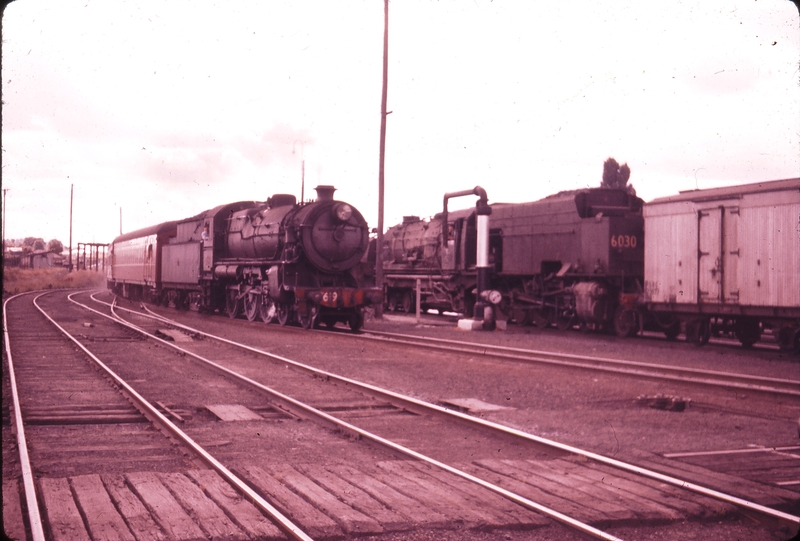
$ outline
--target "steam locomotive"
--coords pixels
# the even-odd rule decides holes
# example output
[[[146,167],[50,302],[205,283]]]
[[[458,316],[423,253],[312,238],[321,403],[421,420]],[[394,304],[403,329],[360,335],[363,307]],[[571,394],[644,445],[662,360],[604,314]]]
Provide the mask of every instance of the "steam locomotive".
[[[493,204],[489,234],[489,259],[493,269],[490,287],[503,295],[498,309],[502,317],[515,320],[520,324],[555,325],[565,329],[577,324],[598,328],[612,324],[622,294],[641,290],[644,256],[642,200],[623,190],[595,189],[557,194],[539,201],[517,204]],[[384,274],[387,287],[387,310],[414,310],[416,280],[421,279],[421,309],[438,309],[470,314],[475,301],[476,269],[476,213],[472,209],[447,213],[447,247],[440,242],[444,212],[427,221],[412,216],[390,229],[384,237]]]
[[[265,202],[245,201],[222,205],[183,220],[168,222],[119,236],[111,244],[108,289],[126,298],[138,298],[187,310],[191,304],[201,311],[226,313],[232,318],[244,315],[250,322],[258,318],[267,323],[275,321],[282,325],[295,321],[307,329],[320,322],[331,328],[338,322],[346,322],[354,331],[362,328],[364,307],[383,302],[382,290],[362,285],[354,271],[368,248],[369,233],[366,221],[355,207],[333,198],[334,186],[317,186],[317,201],[298,203],[293,195],[275,194]]]

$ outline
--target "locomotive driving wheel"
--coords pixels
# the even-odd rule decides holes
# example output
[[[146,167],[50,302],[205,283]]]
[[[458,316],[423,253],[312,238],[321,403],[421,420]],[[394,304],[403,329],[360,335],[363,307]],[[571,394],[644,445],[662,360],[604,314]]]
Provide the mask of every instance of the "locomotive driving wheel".
[[[532,322],[532,318],[531,311],[525,309],[521,307],[516,307],[511,310],[511,317],[518,325],[523,326],[530,325]]]
[[[230,289],[226,291],[226,311],[230,318],[235,319],[241,312],[242,304],[240,299],[238,297],[238,291],[234,289]]]
[[[259,309],[259,301],[260,295],[253,294],[252,292],[248,292],[245,296],[243,300],[244,304],[244,311],[246,318],[250,321],[254,321],[258,315]]]
[[[261,295],[258,302],[259,317],[263,322],[268,324],[275,320],[277,313],[277,309],[273,300],[266,295]]]
[[[530,313],[531,322],[538,328],[546,328],[550,326],[553,322],[554,316],[551,310],[547,309],[540,309],[538,310],[531,310]]]
[[[289,321],[291,312],[291,308],[287,303],[278,302],[277,305],[277,321],[281,326],[285,326]]]

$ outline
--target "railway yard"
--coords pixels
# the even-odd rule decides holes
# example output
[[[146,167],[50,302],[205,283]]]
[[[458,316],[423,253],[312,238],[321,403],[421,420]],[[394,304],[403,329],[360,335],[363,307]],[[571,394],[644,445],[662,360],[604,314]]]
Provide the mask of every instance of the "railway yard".
[[[704,347],[649,335],[630,340],[604,334],[511,326],[503,332],[458,331],[454,318],[390,314],[352,334],[342,322],[332,330],[308,330],[116,300],[108,291],[58,291],[13,296],[5,305],[6,345],[3,367],[3,513],[5,533],[12,538],[55,541],[315,539],[414,540],[730,539],[787,540],[800,529],[800,374],[798,357],[764,341],[746,350],[734,340],[713,340]],[[26,454],[20,454],[18,421],[23,422]]]

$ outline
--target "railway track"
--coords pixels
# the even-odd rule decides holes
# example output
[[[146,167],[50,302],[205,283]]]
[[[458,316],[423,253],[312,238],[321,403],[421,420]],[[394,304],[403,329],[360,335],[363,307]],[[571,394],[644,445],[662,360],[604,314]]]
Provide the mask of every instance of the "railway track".
[[[332,374],[226,339],[210,344],[212,336],[183,326],[184,341],[165,328],[166,320],[140,320],[140,315],[126,315],[140,327],[148,328],[151,335],[145,343],[159,343],[159,350],[180,343],[182,356],[197,358],[214,355],[227,360],[215,362],[216,368],[266,394],[278,418],[282,412],[298,418],[314,417],[331,426],[415,459],[415,462],[387,458],[378,462],[376,471],[340,464],[320,469],[310,463],[270,465],[267,469],[236,461],[236,468],[260,496],[269,495],[280,508],[292,509],[298,495],[304,502],[315,501],[316,508],[303,513],[294,511],[320,538],[343,532],[375,533],[389,529],[392,523],[404,523],[394,511],[401,501],[416,508],[423,523],[441,526],[462,508],[459,520],[469,523],[534,528],[543,526],[541,519],[508,508],[508,502],[546,515],[604,540],[617,538],[589,524],[604,526],[635,519],[665,520],[683,516],[721,516],[732,512],[731,503],[795,524],[797,517],[737,498],[714,503],[715,490],[687,501],[676,486],[692,484],[676,478],[673,488],[663,488],[667,478],[660,473],[646,481],[641,478],[642,471],[618,471],[619,464],[601,461],[589,467],[569,459],[567,453],[574,454],[575,449],[556,447],[531,459],[530,454],[502,457],[482,458],[456,467],[361,428],[363,424],[381,428],[419,426],[417,417],[402,413],[424,411],[429,423],[433,415],[459,419],[459,423],[472,422],[471,417]],[[300,395],[304,387],[308,404],[254,380],[273,379],[287,366],[314,374],[314,390],[310,390],[309,378],[286,377],[288,387]],[[120,343],[109,336],[88,332],[80,341],[110,352]],[[545,442],[511,431],[501,437],[526,439],[539,447]],[[275,362],[268,372],[265,363],[254,365],[250,357],[256,355],[261,359],[269,355]],[[157,375],[169,382],[171,369],[187,374],[184,362]],[[249,358],[236,360],[230,352],[231,345],[244,350]],[[189,408],[167,408],[161,423]],[[582,507],[571,493],[595,502],[595,508]],[[496,497],[476,496],[475,490],[490,490]],[[535,494],[553,508],[520,494]],[[484,508],[481,514],[472,510],[477,499]],[[481,430],[504,428],[483,422]],[[450,505],[436,504],[437,497],[450,501]],[[334,522],[326,527],[320,512]],[[389,505],[386,494],[394,494],[395,501]],[[221,385],[206,380],[205,388]],[[226,444],[217,437],[216,445],[222,449]],[[426,500],[419,491],[436,495]],[[465,482],[475,483],[481,488],[469,487]],[[340,504],[350,498],[346,510]],[[564,471],[570,474],[566,485]],[[602,489],[604,484],[617,490]],[[194,432],[204,433],[199,425]]]
[[[700,369],[585,355],[568,354],[550,351],[541,351],[472,342],[451,340],[415,335],[367,330],[362,335],[409,346],[416,346],[450,352],[486,356],[523,362],[543,363],[566,367],[594,370],[630,376],[651,378],[710,386],[767,393],[800,398],[800,380],[793,380],[756,376],[745,374]]]
[[[312,539],[183,432],[161,412],[157,406],[144,398],[84,345],[74,332],[67,331],[38,305],[40,295],[9,319],[4,305],[6,355],[14,400],[15,424],[28,520],[25,529],[16,524],[15,532],[28,531],[32,540],[89,539],[89,535],[102,538],[114,532],[124,539],[143,536],[157,538],[214,537],[225,530],[240,529],[273,538],[281,536],[276,527],[264,527],[262,519],[254,518],[256,509],[268,516],[292,539]],[[211,468],[195,474],[195,481],[208,485],[207,493],[217,495],[216,508],[187,476],[159,472],[176,470],[194,471],[183,453],[163,438],[153,437],[152,426],[177,440]],[[35,428],[44,424],[65,425],[74,432],[79,425],[81,434],[39,434]],[[239,505],[226,491],[225,482],[235,487],[253,503],[253,508]],[[104,344],[133,343],[129,335],[115,333],[101,337]],[[187,512],[197,512],[204,508],[209,517],[200,524],[192,524]],[[49,470],[65,460],[69,467],[59,469],[59,474],[69,473],[69,477],[49,477]],[[66,398],[71,399],[77,396],[82,398],[76,408],[55,406]],[[178,491],[190,509],[184,510],[169,497]],[[53,372],[64,378],[57,388],[53,388]],[[159,474],[148,470],[147,462],[158,462]],[[220,507],[238,516],[235,526]],[[13,497],[13,488],[7,488],[4,478],[4,494]],[[137,431],[127,427],[130,422],[142,423]],[[104,456],[112,469],[97,464]],[[99,430],[98,426],[114,425],[111,430]],[[85,328],[92,329],[96,324],[84,321]],[[24,391],[18,391],[17,374]],[[42,316],[53,326],[42,325]],[[34,473],[38,480],[38,492],[34,484]],[[43,399],[49,403],[44,408],[39,404]],[[173,417],[176,413],[162,405]],[[94,364],[86,363],[87,356]]]
[[[458,412],[448,408],[432,404],[322,370],[237,343],[185,326],[153,314],[162,321],[172,324],[189,332],[194,333],[245,349],[252,352],[272,358],[280,362],[289,364],[296,368],[306,371],[326,381],[336,381],[361,390],[361,391],[386,400],[411,411],[421,411],[438,414],[477,425],[505,435],[510,435],[541,444],[585,458],[593,460],[608,466],[668,483],[731,503],[762,512],[771,513],[758,504],[751,508],[751,502],[712,490],[687,481],[640,467],[611,459],[573,447],[564,445],[517,430]],[[350,426],[344,427],[366,437],[378,439],[373,436],[362,433]],[[415,458],[421,458],[412,453],[408,453]]]

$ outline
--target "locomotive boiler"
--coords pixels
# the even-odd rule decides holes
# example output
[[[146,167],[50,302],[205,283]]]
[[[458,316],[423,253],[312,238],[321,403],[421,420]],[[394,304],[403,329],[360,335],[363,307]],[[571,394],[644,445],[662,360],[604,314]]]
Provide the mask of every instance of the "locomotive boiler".
[[[331,327],[341,320],[355,330],[363,325],[363,307],[383,301],[381,290],[361,285],[353,272],[366,251],[369,243],[367,223],[357,209],[345,202],[333,200],[333,186],[318,186],[316,201],[298,204],[292,195],[276,194],[264,202],[245,201],[220,206],[183,220],[168,223],[118,237],[112,245],[109,288],[125,296],[139,296],[181,308],[195,305],[200,311],[223,311],[233,318],[243,315],[249,320],[276,321],[283,325],[295,320],[308,329],[319,321]]]

